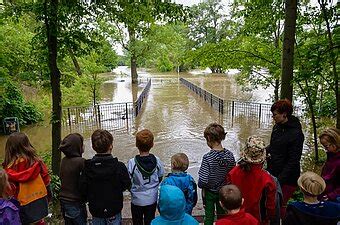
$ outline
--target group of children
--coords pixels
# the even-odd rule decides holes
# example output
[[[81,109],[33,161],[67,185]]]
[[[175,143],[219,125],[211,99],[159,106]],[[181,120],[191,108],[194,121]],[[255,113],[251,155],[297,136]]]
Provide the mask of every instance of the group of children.
[[[190,215],[197,202],[197,186],[192,176],[186,172],[189,165],[189,158],[183,153],[177,153],[171,157],[171,172],[164,178],[164,163],[156,156],[150,153],[154,140],[153,133],[146,129],[139,131],[136,135],[136,146],[140,153],[128,161],[127,166],[111,154],[113,146],[113,135],[105,130],[97,129],[91,136],[92,148],[97,152],[92,159],[85,160],[82,156],[84,149],[82,135],[75,133],[67,135],[61,143],[59,149],[66,155],[62,160],[60,169],[61,189],[59,194],[61,209],[65,224],[87,224],[87,216],[86,201],[92,216],[92,224],[115,225],[122,224],[123,192],[128,189],[131,193],[131,212],[134,225],[164,225],[171,224],[194,225],[199,223]],[[210,149],[203,157],[199,173],[198,185],[202,190],[202,197],[205,210],[205,225],[212,225],[217,214],[217,225],[242,224],[242,225],[273,224],[278,221],[280,192],[278,181],[262,168],[266,160],[266,147],[264,142],[259,136],[251,136],[247,139],[245,148],[241,152],[241,157],[237,164],[232,153],[221,145],[226,135],[223,127],[215,122],[205,127],[204,136]],[[48,203],[50,196],[50,179],[46,166],[38,156],[24,133],[12,133],[6,142],[4,169],[0,171],[0,224],[43,224],[48,211]],[[304,196],[304,202],[289,204],[286,216],[283,220],[284,225],[302,224],[309,219],[314,222],[321,216],[323,224],[335,224],[339,219],[339,203],[319,201],[318,196],[324,197],[324,192],[328,187],[322,177],[310,172],[301,175],[298,184]],[[339,153],[339,132],[335,142],[320,135],[321,142],[327,150],[335,147],[335,152]],[[160,215],[154,218],[157,207]]]

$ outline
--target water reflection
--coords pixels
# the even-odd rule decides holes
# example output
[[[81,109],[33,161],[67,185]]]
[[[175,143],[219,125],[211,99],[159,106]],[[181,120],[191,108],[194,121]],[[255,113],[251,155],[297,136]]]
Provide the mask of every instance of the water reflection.
[[[102,87],[102,102],[130,102],[137,98],[137,94],[141,92],[145,84],[145,79],[152,78],[152,83],[149,95],[142,109],[142,113],[135,120],[131,129],[125,129],[114,132],[114,147],[113,154],[123,161],[126,162],[137,153],[134,134],[140,129],[147,128],[151,130],[155,136],[155,144],[152,152],[160,157],[168,167],[170,164],[170,156],[178,152],[185,152],[189,157],[192,169],[199,166],[202,156],[209,150],[203,136],[203,132],[206,126],[212,122],[222,123],[228,133],[223,145],[234,153],[238,159],[239,151],[248,135],[256,134],[262,136],[268,142],[271,126],[264,128],[259,128],[252,121],[247,118],[240,118],[234,121],[229,121],[196,95],[179,82],[178,75],[175,73],[160,74],[143,71],[140,74],[141,82],[137,86],[132,86],[129,78],[123,72],[116,75],[108,74],[105,82]],[[179,75],[199,85],[203,88],[225,99],[251,100],[263,102],[269,98],[268,92],[244,92],[236,84],[232,75],[208,74],[198,74],[182,73]],[[50,125],[38,125],[24,128],[22,131],[27,133],[36,149],[50,151],[51,146]],[[85,144],[86,149],[84,157],[89,158],[96,153],[92,150],[89,138],[93,130],[83,132],[86,139]],[[0,136],[0,148],[4,149],[6,137]],[[63,136],[70,132],[64,129]]]

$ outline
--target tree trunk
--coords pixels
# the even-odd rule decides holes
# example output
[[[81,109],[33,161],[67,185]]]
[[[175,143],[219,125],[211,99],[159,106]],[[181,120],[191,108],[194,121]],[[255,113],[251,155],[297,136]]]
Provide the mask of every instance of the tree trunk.
[[[47,42],[49,53],[48,58],[48,62],[50,73],[50,79],[52,90],[52,117],[51,121],[52,125],[52,171],[54,175],[59,175],[60,164],[61,160],[61,155],[58,149],[61,141],[61,115],[62,111],[61,104],[60,74],[60,72],[57,66],[57,39],[58,27],[57,22],[58,0],[46,0],[44,5],[45,9],[45,23],[47,35]]]
[[[274,94],[275,102],[279,100],[279,91],[280,83],[279,79],[276,79],[275,82]]]
[[[281,99],[287,98],[292,101],[293,91],[293,86],[292,82],[293,78],[294,53],[295,35],[296,28],[297,6],[297,0],[285,0],[285,15],[284,34],[281,69],[282,69],[281,80]]]
[[[321,7],[323,16],[326,24],[329,48],[330,50],[331,62],[332,70],[334,78],[334,83],[335,87],[334,88],[336,99],[337,110],[336,115],[337,115],[336,128],[340,129],[340,102],[339,83],[339,76],[337,70],[337,56],[334,51],[334,45],[333,41],[332,32],[330,25],[326,7],[325,5],[326,3],[322,0],[320,1],[321,0],[318,1]]]
[[[131,55],[131,71],[132,83],[138,83],[137,65],[137,57],[135,55]]]
[[[129,27],[128,28],[129,38],[130,44],[130,48],[129,46],[131,56],[130,61],[131,71],[131,75],[132,83],[138,83],[137,65],[137,58],[134,46],[136,38],[135,37],[135,31],[133,28]]]
[[[79,64],[76,57],[75,56],[72,49],[70,48],[68,48],[69,53],[74,65],[76,71],[79,77],[80,76],[82,75],[82,74]]]

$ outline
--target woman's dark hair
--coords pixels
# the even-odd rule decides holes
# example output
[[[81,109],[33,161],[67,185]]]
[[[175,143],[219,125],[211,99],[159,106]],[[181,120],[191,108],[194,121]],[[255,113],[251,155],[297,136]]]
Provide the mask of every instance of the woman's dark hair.
[[[287,99],[283,99],[275,102],[271,107],[271,112],[278,111],[280,114],[285,113],[288,115],[286,116],[291,116],[293,112],[293,107],[291,101]]]

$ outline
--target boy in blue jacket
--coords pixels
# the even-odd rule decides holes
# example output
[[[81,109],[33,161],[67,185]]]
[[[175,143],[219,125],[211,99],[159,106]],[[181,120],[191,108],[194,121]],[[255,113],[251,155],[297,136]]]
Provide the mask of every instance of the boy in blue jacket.
[[[165,185],[166,184],[175,186],[182,190],[183,193],[186,201],[185,212],[190,215],[192,214],[192,211],[197,202],[197,186],[192,176],[191,175],[186,173],[186,171],[188,168],[189,164],[189,160],[186,154],[182,153],[177,153],[171,157],[171,164],[172,172],[168,174],[168,175],[161,185]]]

